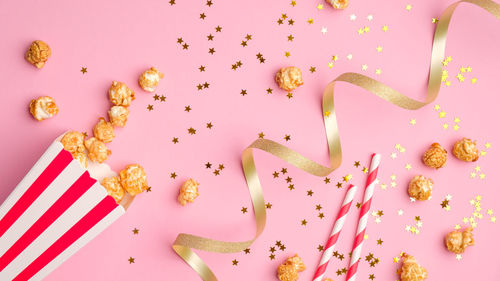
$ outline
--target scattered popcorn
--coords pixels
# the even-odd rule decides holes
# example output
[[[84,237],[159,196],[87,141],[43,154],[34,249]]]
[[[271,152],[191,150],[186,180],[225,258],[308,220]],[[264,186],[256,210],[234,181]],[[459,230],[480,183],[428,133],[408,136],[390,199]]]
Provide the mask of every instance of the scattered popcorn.
[[[108,194],[109,195],[113,197],[117,203],[120,203],[123,198],[125,194],[125,191],[120,182],[118,177],[114,176],[116,177],[109,177],[105,178],[101,181],[101,185],[105,188]]]
[[[121,82],[113,81],[111,87],[110,87],[108,92],[110,101],[115,105],[120,105],[126,107],[128,107],[135,98],[135,93],[125,84]]]
[[[282,281],[294,281],[298,280],[299,276],[298,273],[303,271],[307,268],[306,267],[301,258],[296,254],[292,257],[290,257],[283,263],[278,267],[278,278]]]
[[[115,137],[114,133],[114,129],[111,123],[107,122],[104,118],[101,117],[96,124],[93,129],[94,136],[101,141],[105,143],[107,143],[111,142],[114,138]]]
[[[403,260],[402,267],[400,271],[400,275],[401,281],[421,281],[426,279],[428,275],[427,270],[418,263],[416,259],[413,256],[406,254],[403,255]]]
[[[119,174],[121,183],[124,188],[130,195],[134,196],[142,192],[148,188],[147,180],[145,171],[143,167],[137,164],[132,164],[125,167]]]
[[[30,103],[29,108],[30,112],[35,119],[39,121],[41,121],[52,117],[56,115],[58,115],[57,114],[59,110],[53,98],[48,96],[43,96],[36,99],[33,99]]]
[[[164,74],[160,72],[156,69],[156,68],[152,67],[151,68],[147,70],[143,73],[141,75],[139,78],[139,84],[143,90],[147,91],[148,92],[154,92],[159,83],[160,79],[164,78]]]
[[[329,0],[330,4],[336,9],[346,9],[348,7],[349,3],[349,1],[347,0]]]
[[[44,42],[40,40],[35,40],[37,41],[33,41],[30,47],[25,54],[25,59],[33,65],[37,67],[38,68],[42,68],[45,64],[45,63],[51,55],[51,50],[47,43]]]
[[[473,162],[478,160],[479,156],[479,154],[478,149],[476,145],[476,141],[472,141],[471,139],[465,138],[460,139],[462,140],[457,141],[454,145],[453,149],[453,153],[458,159],[469,162]]]
[[[88,151],[88,156],[90,160],[95,162],[102,163],[107,160],[108,156],[111,155],[111,151],[107,148],[105,143],[101,141],[94,137],[85,140],[84,144]]]
[[[441,168],[446,165],[447,157],[447,151],[438,143],[433,143],[427,151],[426,151],[422,157],[422,160],[425,165],[429,167],[437,169]]]
[[[75,131],[70,131],[65,134],[62,138],[60,142],[61,142],[64,148],[64,149],[73,154],[77,153],[81,153],[85,152],[84,140],[85,138],[83,134],[79,132]]]
[[[430,198],[432,191],[433,187],[433,183],[432,179],[428,178],[425,178],[425,177],[421,175],[417,175],[410,181],[408,189],[408,193],[411,197],[421,201],[427,200]]]
[[[279,86],[281,88],[287,91],[291,91],[295,89],[299,86],[303,84],[302,76],[301,71],[299,68],[295,67],[291,66],[293,67],[289,67],[281,68],[276,74],[275,79]]]
[[[460,254],[464,253],[466,247],[473,245],[474,245],[474,241],[472,232],[473,228],[469,227],[461,231],[459,230],[455,230],[447,234],[445,238],[445,242],[447,247],[449,251],[454,253],[456,254]]]
[[[123,106],[113,106],[108,112],[109,118],[112,125],[115,126],[124,127],[126,124],[128,118],[129,112],[128,108]]]
[[[198,197],[199,193],[198,187],[200,183],[198,183],[192,179],[188,179],[182,186],[179,192],[178,198],[178,202],[183,206],[185,206],[189,201],[189,203],[194,202],[194,199]]]

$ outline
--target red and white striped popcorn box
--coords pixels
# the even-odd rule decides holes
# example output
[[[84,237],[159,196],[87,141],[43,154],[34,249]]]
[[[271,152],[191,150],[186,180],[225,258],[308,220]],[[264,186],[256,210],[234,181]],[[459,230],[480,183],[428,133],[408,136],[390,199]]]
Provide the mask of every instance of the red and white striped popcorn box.
[[[98,182],[102,177],[117,175],[106,165],[100,164],[84,169],[78,161],[73,159],[72,155],[64,149],[62,144],[55,140],[0,207],[0,280],[4,281],[11,280],[21,281],[28,280],[41,280],[121,216],[130,204],[133,199],[129,194],[119,205]]]

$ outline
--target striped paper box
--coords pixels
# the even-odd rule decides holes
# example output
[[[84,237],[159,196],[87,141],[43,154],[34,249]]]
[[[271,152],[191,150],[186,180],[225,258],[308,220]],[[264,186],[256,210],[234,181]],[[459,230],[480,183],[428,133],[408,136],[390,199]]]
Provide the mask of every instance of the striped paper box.
[[[55,141],[46,151],[0,207],[0,280],[4,281],[11,280],[21,281],[26,280],[41,280],[102,231],[125,213],[126,206],[119,205],[115,201],[98,182],[99,177],[92,177],[87,169],[83,168],[78,161],[73,159],[71,154],[65,150],[59,141]],[[96,173],[103,175],[102,171]]]

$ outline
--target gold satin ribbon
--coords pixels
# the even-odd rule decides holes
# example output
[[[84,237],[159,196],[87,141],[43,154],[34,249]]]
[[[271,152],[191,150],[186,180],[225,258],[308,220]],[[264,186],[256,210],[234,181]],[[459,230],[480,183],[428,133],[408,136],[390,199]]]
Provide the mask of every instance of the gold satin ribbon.
[[[441,86],[442,63],[445,53],[446,39],[451,18],[458,5],[462,3],[470,3],[480,7],[500,19],[500,5],[490,0],[465,0],[450,4],[441,15],[435,31],[432,49],[427,95],[425,101],[417,101],[402,94],[386,85],[371,78],[358,73],[344,73],[328,84],[323,94],[323,115],[330,156],[330,167],[321,165],[274,141],[265,139],[257,139],[242,152],[242,165],[252,202],[256,220],[256,234],[251,240],[240,242],[230,242],[210,239],[198,236],[182,233],[178,235],[172,247],[177,254],[195,270],[204,281],[217,281],[216,276],[205,263],[192,249],[196,249],[210,252],[229,253],[239,252],[249,247],[258,238],[265,228],[266,220],[265,202],[260,182],[253,157],[253,150],[258,149],[273,155],[298,168],[310,174],[323,177],[329,174],[341,165],[342,155],[340,139],[334,107],[334,87],[337,82],[346,82],[358,86],[383,99],[399,107],[410,110],[416,110],[434,101],[437,97]]]

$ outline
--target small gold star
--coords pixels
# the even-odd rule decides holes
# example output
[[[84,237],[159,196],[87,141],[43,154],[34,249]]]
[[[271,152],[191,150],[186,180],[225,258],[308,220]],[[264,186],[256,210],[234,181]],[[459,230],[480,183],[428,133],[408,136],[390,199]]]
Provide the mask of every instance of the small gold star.
[[[252,40],[252,35],[248,34],[245,36],[246,41],[247,40]]]
[[[286,168],[282,168],[281,171],[282,174],[286,174],[287,173],[287,169]]]
[[[151,190],[152,192],[151,187],[147,187],[146,190],[146,192],[151,192]]]
[[[135,263],[135,258],[131,257],[128,259],[129,263],[130,264]]]
[[[379,238],[377,241],[377,245],[382,245],[383,244],[383,240]]]
[[[237,266],[238,265],[238,261],[235,259],[232,261],[232,265]]]
[[[290,4],[294,7],[296,5],[296,1],[294,0],[292,0]]]
[[[316,67],[311,66],[309,70],[311,73],[317,72],[316,71]]]
[[[209,88],[209,84],[210,85],[208,82],[204,82],[206,83],[203,83],[203,88]]]
[[[354,165],[355,167],[359,167],[360,165],[360,161],[355,161]]]
[[[324,180],[325,184],[326,184],[330,183],[330,178],[327,177],[326,176]]]
[[[226,167],[222,164],[219,164],[218,167],[219,170],[222,170]]]
[[[214,173],[215,177],[216,176],[220,175],[220,170],[216,169],[215,169],[213,173]]]
[[[204,72],[206,67],[202,65],[201,64],[199,68],[198,68],[200,72]]]
[[[258,138],[262,138],[261,139],[265,137],[265,134],[262,132],[261,131],[258,135]]]
[[[242,207],[241,211],[243,214],[247,213],[247,208],[246,207]]]
[[[315,21],[311,18],[310,17],[307,21],[308,24],[313,24],[314,22]]]
[[[287,40],[292,42],[294,38],[293,35],[290,34],[287,38],[289,39]]]
[[[154,109],[153,106],[154,105],[148,105],[147,108],[148,111],[152,111]]]
[[[307,196],[312,196],[314,192],[312,190],[308,190],[307,192]]]
[[[274,254],[270,254],[269,256],[270,260],[274,260],[275,259],[275,255]]]
[[[285,57],[288,57],[286,58],[290,57],[290,52],[286,51],[285,52]]]
[[[387,25],[384,25],[382,28],[383,31],[386,32],[387,32],[389,28],[388,27]]]
[[[175,4],[175,0],[171,0],[169,1],[170,5],[174,5]]]
[[[139,229],[135,228],[132,230],[132,231],[134,235],[137,235],[139,233]]]
[[[336,186],[337,188],[341,188],[342,187],[342,183],[341,182],[337,182]]]
[[[187,50],[189,47],[190,46],[186,43],[185,43],[182,45],[183,49]]]
[[[285,135],[284,139],[287,141],[290,141],[291,140],[291,136],[289,135]]]
[[[283,18],[282,20],[281,18],[277,20],[278,25],[284,24],[283,23]]]
[[[211,0],[207,0],[206,5],[210,7],[213,3]]]
[[[178,175],[174,172],[170,174],[170,178],[175,179],[177,176]]]
[[[318,10],[322,10],[323,9],[323,5],[322,4],[318,4],[317,7]]]
[[[288,176],[285,180],[286,180],[287,183],[291,183],[292,182],[292,178]]]
[[[248,249],[244,249],[245,254],[249,254],[250,252],[250,248],[246,248]]]
[[[303,226],[306,226],[307,224],[307,222],[304,218],[301,222],[302,227]]]
[[[276,170],[273,174],[274,179],[275,178],[278,178],[279,176],[279,174]]]
[[[159,100],[159,95],[155,94],[153,97],[153,98],[155,101]]]
[[[85,138],[89,137],[88,136],[87,132],[84,132],[82,133]]]
[[[242,41],[240,45],[242,45],[244,47],[248,45],[247,42],[248,41]]]
[[[175,144],[179,142],[178,138],[176,137],[175,136],[172,140],[173,143]]]
[[[183,43],[183,39],[181,38],[177,38],[177,42],[178,44],[182,44]]]
[[[295,189],[294,184],[289,184],[288,189],[289,187],[290,192],[291,191]]]
[[[209,48],[209,51],[207,51],[211,54],[214,54],[215,53],[215,49],[213,48]]]
[[[265,91],[267,91],[267,94],[272,94],[273,90],[274,89],[269,88]]]
[[[322,245],[318,245],[317,249],[319,250],[317,251],[321,251],[320,252],[324,250],[324,247]]]
[[[293,98],[293,93],[289,92],[287,95],[287,96],[289,99]]]
[[[161,97],[160,95],[160,100],[161,102],[165,102],[166,97],[163,95]]]
[[[267,210],[268,209],[271,209],[272,208],[272,204],[268,202],[265,206]]]
[[[288,24],[291,25],[295,24],[294,23],[294,21],[295,20],[292,19],[288,20]]]
[[[240,93],[242,96],[248,95],[247,94],[247,90],[246,89],[242,89]]]
[[[318,211],[322,209],[322,206],[319,204],[317,204],[315,208],[317,211],[318,209]]]
[[[82,72],[82,74],[88,73],[87,72],[87,68],[86,67],[82,67],[80,71]]]
[[[206,17],[207,16],[203,13],[201,14],[200,15],[200,19],[205,19]]]
[[[191,107],[188,105],[189,106],[185,106],[185,110],[183,111],[190,112],[191,111]]]
[[[212,165],[210,162],[207,162],[205,165],[206,168],[209,169],[213,166]]]
[[[194,128],[190,127],[188,130],[188,133],[192,135],[196,134],[196,130]]]
[[[409,11],[412,9],[412,5],[408,4],[407,4],[405,8],[408,12]]]
[[[321,211],[318,215],[319,218],[322,219],[324,218],[324,215]]]

